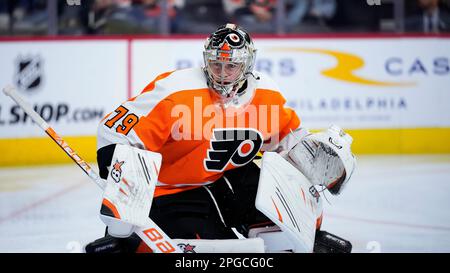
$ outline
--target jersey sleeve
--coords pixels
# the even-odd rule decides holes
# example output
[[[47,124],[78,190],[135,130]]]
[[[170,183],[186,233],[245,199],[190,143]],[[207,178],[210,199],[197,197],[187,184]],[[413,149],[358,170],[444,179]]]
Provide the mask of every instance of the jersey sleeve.
[[[149,93],[144,93],[137,97],[122,104],[112,112],[106,116],[98,126],[97,139],[97,149],[113,144],[125,144],[148,150],[157,152],[167,140],[170,134],[172,124],[171,111],[173,103],[169,99],[164,99],[156,103],[149,98],[153,94]]]
[[[300,125],[300,118],[299,118],[294,110],[290,108],[288,108],[283,105],[283,107],[281,111],[281,115],[280,119],[281,119],[280,123],[282,126],[279,137],[281,141],[293,131],[297,129]]]
[[[170,88],[163,82],[175,71],[170,71],[159,75],[143,89],[143,90],[138,96],[134,97],[123,103],[101,121],[98,127],[97,136],[97,150],[113,144],[125,144],[152,151],[157,152],[169,137],[172,124],[171,111],[174,103],[166,97],[170,92]]]
[[[173,104],[171,100],[167,98],[167,93],[171,91],[162,81],[171,75],[173,71],[164,73],[158,76],[144,88],[141,94],[123,103],[110,113],[100,122],[97,132],[97,161],[99,169],[99,173],[102,178],[106,179],[108,175],[108,169],[111,163],[116,144],[124,144],[156,152],[159,150],[169,137],[172,124],[171,111]]]
[[[301,127],[301,123],[300,119],[294,110],[286,106],[286,101],[284,97],[279,92],[277,100],[280,107],[279,116],[279,132],[276,141],[270,140],[266,142],[261,151],[275,151],[281,154],[282,156],[295,146],[299,141],[302,137],[309,133],[306,129]]]

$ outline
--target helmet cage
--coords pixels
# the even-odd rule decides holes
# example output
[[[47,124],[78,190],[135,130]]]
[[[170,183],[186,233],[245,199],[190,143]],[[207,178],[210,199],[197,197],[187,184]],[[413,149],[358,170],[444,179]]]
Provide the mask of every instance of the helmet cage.
[[[207,39],[205,45],[205,49],[203,53],[204,61],[204,70],[208,80],[208,84],[211,88],[222,96],[228,98],[233,97],[251,73],[253,69],[256,51],[248,34],[243,30],[234,25],[230,24],[220,28]],[[230,72],[228,68],[236,65],[240,69]],[[219,72],[218,63],[222,63],[222,68]]]

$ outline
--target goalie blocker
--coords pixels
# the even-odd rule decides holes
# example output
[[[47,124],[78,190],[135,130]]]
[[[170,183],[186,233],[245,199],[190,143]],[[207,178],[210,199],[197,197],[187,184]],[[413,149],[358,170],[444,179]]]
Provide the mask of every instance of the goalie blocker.
[[[101,175],[108,175],[108,185],[105,191],[101,214],[102,219],[108,227],[106,236],[88,244],[85,248],[85,252],[152,252],[133,232],[134,225],[140,225],[143,221],[144,216],[149,217],[171,238],[181,239],[173,241],[177,244],[194,239],[198,252],[207,249],[225,252],[248,252],[253,253],[264,252],[264,245],[261,239],[246,239],[247,248],[242,248],[243,240],[231,240],[243,235],[248,236],[248,230],[254,226],[267,225],[272,225],[271,221],[255,208],[255,198],[258,185],[259,173],[259,167],[252,163],[241,168],[225,172],[225,176],[212,184],[170,195],[157,197],[152,200],[153,188],[146,188],[146,182],[139,186],[139,181],[146,181],[145,170],[140,163],[135,160],[130,160],[133,156],[125,157],[127,146],[119,145],[114,145],[98,151],[99,166]],[[132,148],[137,150],[128,151],[128,154],[149,153],[145,159],[146,163],[150,163],[153,153]],[[145,191],[145,195],[136,195],[132,189],[127,189],[130,184]],[[152,181],[157,181],[156,170],[149,173]],[[142,198],[144,196],[150,201],[152,206]],[[156,156],[156,164],[159,169],[159,160]],[[137,202],[137,205],[129,206],[133,202]],[[133,174],[129,171],[136,169]],[[238,249],[236,243],[241,244]]]
[[[148,199],[151,203],[151,207],[141,199],[136,199],[141,203],[140,207],[146,208],[142,211],[147,211],[147,216],[157,223],[171,238],[196,239],[236,239],[237,235],[230,228],[235,227],[237,231],[245,236],[251,226],[270,223],[270,220],[255,208],[255,199],[258,185],[259,173],[259,167],[254,162],[243,167],[225,172],[224,176],[214,183],[174,194],[160,196],[153,199],[148,194]],[[102,217],[108,226],[108,233],[117,237],[127,237],[132,232],[131,228],[126,228],[126,223],[137,224],[142,214],[138,217],[132,217],[132,212],[122,213],[120,211],[126,209],[124,204],[130,204],[131,199],[127,201],[126,197],[133,197],[127,190],[127,185],[120,177],[125,177],[126,181],[130,184],[127,174],[126,164],[121,164],[121,160],[116,160],[117,149],[122,149],[122,145],[111,145],[99,150],[97,154],[101,177],[108,176],[108,186],[112,189],[105,191],[104,199],[108,201],[104,203]],[[118,230],[110,224],[122,223],[123,227]],[[125,217],[117,221],[114,210]],[[152,180],[157,179],[154,173],[150,173]],[[109,201],[114,207],[106,205]],[[114,179],[120,180],[118,184]],[[145,181],[144,176],[139,174]],[[138,163],[136,167],[140,168]],[[153,189],[150,190],[153,195]]]

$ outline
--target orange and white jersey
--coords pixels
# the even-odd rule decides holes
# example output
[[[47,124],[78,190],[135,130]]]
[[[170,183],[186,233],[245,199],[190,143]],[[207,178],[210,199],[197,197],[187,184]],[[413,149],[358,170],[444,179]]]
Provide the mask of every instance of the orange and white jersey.
[[[280,145],[291,146],[299,141],[287,140],[286,135],[300,127],[300,121],[294,111],[284,106],[285,100],[272,80],[266,75],[255,72],[255,77],[249,77],[246,91],[239,98],[244,106],[239,108],[227,107],[226,110],[215,103],[215,94],[208,88],[205,76],[201,68],[192,68],[163,73],[145,87],[141,94],[125,102],[103,119],[98,128],[98,149],[116,143],[130,145],[162,154],[162,163],[154,196],[170,194],[211,183],[222,177],[223,172],[249,163],[259,151],[272,150],[280,151]]]

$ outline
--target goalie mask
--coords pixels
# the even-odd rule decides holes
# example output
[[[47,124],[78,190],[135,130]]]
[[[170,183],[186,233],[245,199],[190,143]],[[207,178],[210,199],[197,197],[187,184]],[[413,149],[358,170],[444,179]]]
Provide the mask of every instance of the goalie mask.
[[[254,66],[255,56],[256,51],[250,37],[246,31],[239,27],[233,24],[229,24],[220,27],[206,40],[203,53],[204,61],[204,71],[207,78],[208,85],[216,94],[221,102],[225,103],[242,94],[237,92],[243,87],[249,75],[252,75],[252,71]]]

